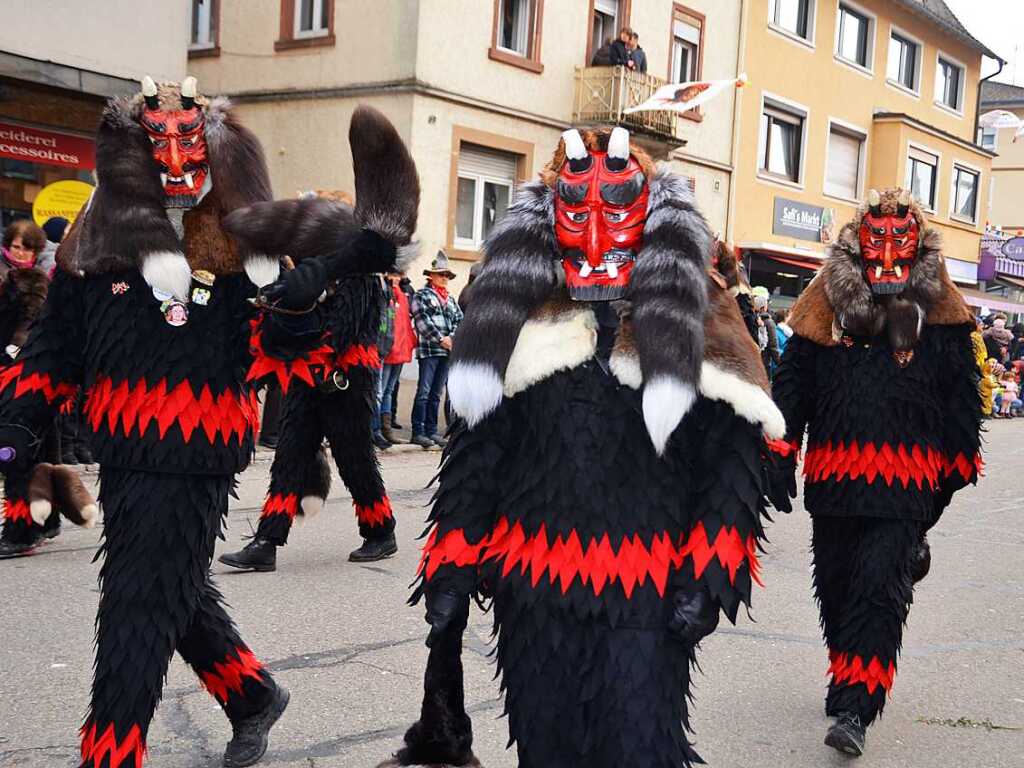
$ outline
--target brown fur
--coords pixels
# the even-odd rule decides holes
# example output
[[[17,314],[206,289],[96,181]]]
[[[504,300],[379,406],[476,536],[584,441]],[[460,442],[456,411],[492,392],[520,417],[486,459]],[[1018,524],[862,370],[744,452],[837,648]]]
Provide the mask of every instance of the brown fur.
[[[9,343],[19,347],[24,346],[31,328],[40,313],[48,292],[49,280],[45,274],[34,268],[14,268],[7,272],[6,280],[10,281],[17,293],[18,311],[18,320]]]
[[[221,225],[221,218],[225,212],[220,209],[218,201],[211,193],[196,207],[186,212],[183,217],[184,229],[184,244],[186,257],[193,270],[205,270],[217,275],[224,275],[241,271],[241,261],[235,241],[227,235]]]
[[[77,472],[67,465],[55,465],[47,463],[40,463],[33,468],[28,487],[29,502],[46,501],[64,517],[76,525],[90,527],[95,523],[94,518],[83,517],[83,511],[88,507],[96,507],[96,502],[85,486]]]
[[[564,140],[560,139],[554,154],[551,160],[540,173],[540,179],[549,187],[554,188],[557,182],[558,175],[566,161],[565,147]],[[598,129],[580,129],[580,133],[584,143],[589,151],[606,151],[612,128],[600,128]],[[656,172],[655,164],[646,151],[634,143],[630,141],[630,153],[640,166],[645,176],[649,180],[653,179]]]

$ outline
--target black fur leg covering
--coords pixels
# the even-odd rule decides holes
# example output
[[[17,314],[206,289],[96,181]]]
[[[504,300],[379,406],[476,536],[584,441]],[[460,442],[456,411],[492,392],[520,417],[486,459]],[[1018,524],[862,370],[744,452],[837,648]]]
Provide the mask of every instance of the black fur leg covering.
[[[813,520],[814,585],[820,611],[823,634],[829,650],[831,678],[826,701],[826,711],[831,717],[845,711],[857,714],[866,726],[881,713],[893,684],[903,631],[913,596],[911,572],[915,550],[920,540],[920,524],[914,521],[894,519],[831,517],[815,516]]]
[[[465,607],[454,619],[430,650],[424,681],[424,697],[419,720],[411,726],[405,735],[405,747],[399,751],[396,757],[399,765],[444,765],[461,766],[470,764],[474,759],[472,751],[472,723],[465,710],[462,659],[463,635],[468,621],[468,600]]]
[[[209,567],[227,505],[231,476],[203,477],[103,469],[100,498],[105,518],[100,577],[101,595],[96,628],[96,661],[90,710],[82,731],[83,768],[127,768],[141,763],[148,727],[160,698],[169,660],[177,648],[196,669],[212,692],[226,690],[224,705],[231,717],[263,706],[274,682],[251,656],[220,604],[220,597],[209,581]],[[248,706],[239,702],[251,696]]]
[[[43,527],[35,523],[31,517],[28,490],[29,479],[28,475],[11,475],[4,479],[3,523],[0,538],[12,544],[24,545],[36,542],[42,535]]]

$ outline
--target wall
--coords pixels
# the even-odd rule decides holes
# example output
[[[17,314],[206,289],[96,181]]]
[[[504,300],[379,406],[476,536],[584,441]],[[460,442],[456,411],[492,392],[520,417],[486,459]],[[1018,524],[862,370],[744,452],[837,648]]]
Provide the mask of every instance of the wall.
[[[24,4],[8,0],[13,7],[5,9],[0,27],[0,50],[39,60],[50,61],[77,68],[137,80],[147,73],[158,79],[180,80],[185,75],[187,42],[190,35],[190,16],[189,3],[177,0],[103,0],[99,3],[80,0],[33,0]]]
[[[1002,129],[997,132],[995,152],[999,155],[992,162],[993,186],[988,218],[992,224],[1013,231],[1024,230],[1024,138],[1014,142],[1015,129]],[[1009,110],[1024,120],[1024,106]]]

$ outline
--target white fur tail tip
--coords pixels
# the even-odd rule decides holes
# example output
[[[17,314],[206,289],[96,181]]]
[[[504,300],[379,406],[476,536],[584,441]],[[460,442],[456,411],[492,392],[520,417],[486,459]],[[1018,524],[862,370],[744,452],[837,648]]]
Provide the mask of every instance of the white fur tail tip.
[[[187,302],[191,285],[191,269],[183,253],[179,252],[159,251],[147,253],[143,258],[142,273],[145,281],[155,290],[172,296],[182,302]]]
[[[642,404],[645,423],[658,456],[663,454],[670,437],[696,400],[696,392],[694,386],[677,378],[662,375],[653,377],[644,387]]]
[[[277,258],[262,254],[252,254],[244,261],[244,269],[249,279],[258,288],[262,288],[276,281],[280,274],[280,264]]]
[[[488,364],[476,362],[457,362],[452,367],[449,373],[447,385],[449,398],[454,411],[466,419],[469,427],[473,427],[500,405],[503,395],[503,383],[497,371]]]
[[[407,272],[412,263],[418,258],[421,252],[421,245],[419,241],[414,241],[397,248],[396,257],[396,269],[401,272]]]
[[[300,505],[304,517],[313,517],[320,513],[325,508],[325,499],[317,496],[310,495],[301,498]]]
[[[37,499],[30,502],[29,507],[31,517],[34,523],[41,526],[45,524],[51,513],[52,509],[52,505],[49,500],[41,499]]]
[[[89,504],[82,508],[80,515],[83,521],[82,527],[90,529],[95,527],[98,516],[98,506],[95,504]]]

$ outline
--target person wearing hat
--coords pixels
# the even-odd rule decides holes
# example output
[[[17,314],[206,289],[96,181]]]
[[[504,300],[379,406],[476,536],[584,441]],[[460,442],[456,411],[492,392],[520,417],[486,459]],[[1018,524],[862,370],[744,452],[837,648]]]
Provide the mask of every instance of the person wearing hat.
[[[46,220],[42,226],[47,242],[36,263],[36,268],[51,277],[56,266],[56,250],[69,230],[71,225],[68,219],[56,215]]]
[[[441,395],[446,383],[449,359],[454,334],[463,317],[463,313],[457,301],[449,293],[447,287],[449,280],[456,277],[449,267],[448,256],[440,249],[429,268],[423,271],[428,283],[414,295],[411,308],[418,339],[416,354],[419,366],[419,376],[412,417],[412,443],[427,449],[436,445],[443,448],[447,441],[438,433],[438,417]]]

